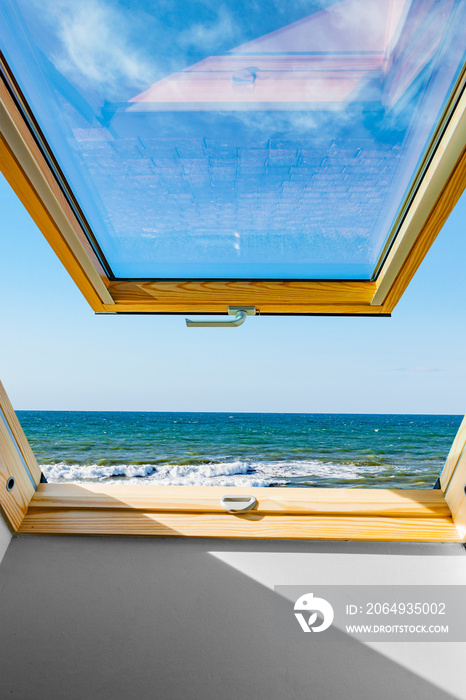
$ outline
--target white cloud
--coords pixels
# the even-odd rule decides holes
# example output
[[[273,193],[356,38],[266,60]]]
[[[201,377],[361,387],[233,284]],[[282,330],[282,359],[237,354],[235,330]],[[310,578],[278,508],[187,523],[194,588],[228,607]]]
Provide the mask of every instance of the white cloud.
[[[194,24],[179,34],[178,41],[180,46],[201,51],[218,50],[219,45],[226,41],[234,38],[237,34],[237,26],[233,17],[224,6],[220,6],[217,17],[212,23],[202,23]]]
[[[41,11],[54,31],[60,43],[53,51],[52,59],[56,68],[72,80],[79,83],[90,83],[106,91],[106,97],[110,98],[121,93],[121,87],[126,85],[137,86],[146,86],[152,82],[155,76],[154,65],[143,55],[135,44],[131,13],[124,13],[100,0],[55,0],[48,3],[39,3]]]

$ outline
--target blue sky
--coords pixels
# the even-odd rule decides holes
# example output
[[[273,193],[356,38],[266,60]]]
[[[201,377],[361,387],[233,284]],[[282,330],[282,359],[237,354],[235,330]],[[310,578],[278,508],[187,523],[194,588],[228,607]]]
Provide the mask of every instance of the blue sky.
[[[466,199],[452,216],[391,319],[359,318],[254,318],[238,329],[186,329],[183,317],[129,316],[95,316],[5,182],[0,184],[0,261],[1,313],[0,373],[17,409],[47,409],[349,412],[460,413],[464,412],[464,336],[463,309],[466,287],[464,268],[466,244],[462,230]],[[179,273],[180,249],[191,267],[194,252],[186,244],[185,227],[193,224],[193,210],[182,206],[187,181],[201,194],[198,227],[209,222],[205,199],[215,198],[214,210],[244,234],[255,211],[250,196],[258,187],[254,162],[245,172],[245,221],[233,221],[231,185],[232,174],[221,162],[212,174],[219,178],[218,191],[209,192],[200,175],[200,158],[193,158],[193,179],[177,183],[170,157],[156,164],[158,141],[152,159],[133,156],[132,138],[153,135],[123,129],[118,139],[118,120],[126,111],[112,113],[112,142],[125,168],[120,172],[105,155],[101,108],[125,102],[158,79],[204,58],[223,53],[329,6],[336,15],[325,31],[303,32],[303,52],[357,47],[386,49],[385,13],[369,19],[379,27],[383,47],[368,45],[379,36],[359,21],[369,0],[360,0],[360,12],[347,14],[347,3],[330,0],[271,4],[265,20],[260,6],[249,3],[227,2],[228,13],[212,0],[202,4],[187,0],[173,16],[162,2],[156,13],[145,0],[134,3],[97,1],[78,3],[56,0],[45,14],[41,4],[20,2],[37,49],[33,62],[25,52],[21,22],[8,2],[0,11],[11,31],[5,34],[6,54],[27,85],[24,92],[44,124],[45,133],[99,240],[100,207],[93,218],[93,192],[108,188],[109,201],[104,218],[128,227],[131,251],[135,240],[143,241],[163,261],[157,237],[169,246],[178,237],[162,235],[150,226],[162,224],[160,209],[167,205],[166,227],[171,232],[181,231],[174,259]],[[345,246],[335,244],[334,231],[339,231],[350,255],[361,248],[354,237],[354,187],[349,194],[347,217],[352,223],[345,235],[342,187],[357,184],[351,162],[331,163],[327,174],[323,172],[320,153],[318,171],[325,194],[325,210],[312,227],[313,232],[331,225],[325,250],[340,258]],[[286,232],[294,220],[300,234],[304,218],[291,197],[282,210],[270,206],[279,185],[292,185],[307,157],[301,147],[298,167],[296,143],[288,155],[283,147],[255,154],[273,182],[260,201],[267,219],[260,225],[266,232],[280,220]],[[365,204],[356,211],[377,214],[385,198],[379,182],[389,185],[396,203],[401,197],[390,176],[390,167],[378,158],[367,159],[359,189]],[[372,100],[356,124],[345,103],[341,146],[366,137],[374,129],[380,144],[392,149],[393,108],[381,133],[370,119]],[[71,134],[84,140],[84,131],[97,154],[82,182]],[[443,93],[435,80],[444,73],[436,70],[429,91],[439,100],[453,79],[447,71]],[[463,43],[445,40],[446,49],[454,54],[447,62],[453,71],[462,58],[454,53]],[[157,136],[164,119],[154,110],[134,119],[144,124],[151,116]],[[321,123],[306,124],[305,129],[314,150]],[[289,165],[273,165],[269,174],[269,157],[276,149]],[[148,219],[138,223],[146,234],[134,237],[136,211]],[[52,98],[56,90],[70,100],[67,110]],[[438,103],[428,119],[424,101],[422,126],[437,118]],[[246,135],[257,151],[258,134],[249,126]],[[240,244],[222,235],[230,260],[233,247]],[[72,113],[77,120],[67,129],[60,119]],[[31,71],[38,60],[49,82]],[[410,165],[396,170],[410,177],[418,157]],[[168,177],[161,190],[152,189],[159,175]],[[274,111],[271,135],[288,130],[277,125]],[[275,32],[276,50],[290,51]],[[317,216],[317,205],[305,202],[305,211]],[[450,22],[444,31],[461,30],[461,22]],[[101,180],[87,178],[102,165]],[[217,230],[219,224],[212,214],[208,230]],[[205,264],[205,245],[195,247]],[[319,242],[319,236],[300,236],[304,241]],[[190,161],[188,156],[177,149],[176,159]],[[277,236],[280,265],[286,263]],[[274,252],[269,235],[264,253]],[[313,180],[313,195],[319,196],[317,180]],[[165,187],[174,201],[160,196]],[[406,92],[408,102],[420,87]],[[172,222],[175,208],[183,220]],[[196,149],[190,132],[187,147]],[[189,124],[195,123],[194,112],[189,111]],[[331,168],[343,175],[340,184]],[[337,212],[333,225],[328,209]],[[333,149],[335,132],[329,121]],[[348,259],[351,264],[374,262]],[[138,248],[136,260],[146,259]],[[246,244],[241,254],[248,263]],[[307,170],[301,182],[310,182]],[[413,141],[425,143],[427,135]],[[164,42],[153,40],[163,34]]]
[[[0,375],[16,409],[97,410],[151,410],[393,413],[464,413],[466,326],[465,322],[466,198],[462,198],[425,259],[391,319],[303,317],[256,317],[235,329],[187,329],[181,316],[95,316],[4,179],[0,183],[0,306],[1,312]]]

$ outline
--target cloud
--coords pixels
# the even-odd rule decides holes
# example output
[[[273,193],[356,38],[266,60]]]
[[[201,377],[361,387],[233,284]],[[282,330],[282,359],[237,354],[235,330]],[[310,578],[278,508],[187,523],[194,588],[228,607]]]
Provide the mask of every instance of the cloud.
[[[124,13],[100,0],[55,0],[46,4],[40,3],[42,13],[60,42],[52,51],[52,59],[56,68],[74,82],[92,84],[96,87],[105,89],[107,98],[119,94],[125,86],[146,86],[152,82],[156,73],[150,60],[143,56],[137,44],[137,31],[140,20],[130,13]]]
[[[224,6],[220,6],[217,17],[213,22],[193,24],[187,29],[181,32],[178,37],[178,44],[183,47],[200,51],[204,53],[211,50],[217,50],[226,41],[233,40],[238,34],[238,27],[233,17]]]

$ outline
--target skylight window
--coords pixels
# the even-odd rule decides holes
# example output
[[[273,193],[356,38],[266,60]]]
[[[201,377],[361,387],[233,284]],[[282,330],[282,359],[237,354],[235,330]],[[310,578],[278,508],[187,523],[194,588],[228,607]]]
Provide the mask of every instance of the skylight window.
[[[0,12],[3,25],[0,48],[88,224],[88,236],[110,279],[373,280],[393,236],[401,207],[411,189],[464,64],[466,3],[452,0],[352,0],[266,4],[236,1],[224,3],[177,2],[170,13],[142,0],[131,4],[131,10],[116,2],[57,2],[44,4],[31,0],[5,1]]]

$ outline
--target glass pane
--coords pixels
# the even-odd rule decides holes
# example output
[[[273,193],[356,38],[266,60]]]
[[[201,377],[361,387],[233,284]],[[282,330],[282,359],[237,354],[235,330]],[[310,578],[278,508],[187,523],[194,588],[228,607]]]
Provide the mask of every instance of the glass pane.
[[[466,34],[466,3],[459,0],[319,0],[198,2],[189,0],[155,3],[139,0],[130,3],[98,0],[74,1],[3,0],[1,47],[90,224],[116,278],[300,278],[369,279],[463,63]]]

